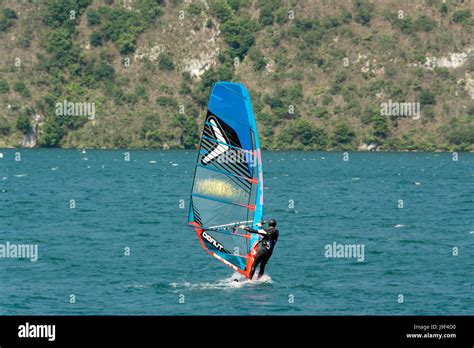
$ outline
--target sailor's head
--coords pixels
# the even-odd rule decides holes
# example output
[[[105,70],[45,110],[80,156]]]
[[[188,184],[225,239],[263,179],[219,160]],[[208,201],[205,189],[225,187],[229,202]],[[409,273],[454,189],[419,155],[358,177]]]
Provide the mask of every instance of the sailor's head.
[[[271,227],[276,227],[277,222],[276,221],[275,219],[270,219],[268,222],[268,226]]]

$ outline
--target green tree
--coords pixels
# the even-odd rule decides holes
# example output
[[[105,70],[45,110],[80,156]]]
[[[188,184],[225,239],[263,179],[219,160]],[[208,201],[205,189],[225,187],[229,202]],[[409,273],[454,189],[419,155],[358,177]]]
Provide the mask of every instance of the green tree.
[[[28,114],[28,112],[24,111],[22,112],[21,112],[16,121],[15,128],[24,134],[28,134],[31,130],[32,128]]]
[[[256,28],[254,22],[249,19],[240,18],[238,19],[233,19],[226,22],[221,26],[221,29],[224,40],[230,47],[230,52],[232,57],[239,57],[242,61],[250,47],[255,43],[254,32]]]
[[[249,56],[252,60],[253,61],[253,65],[256,71],[260,71],[264,69],[266,67],[267,63],[264,56],[261,52],[261,51],[256,48],[253,48],[249,50]]]
[[[468,10],[459,10],[455,12],[454,12],[452,16],[452,21],[456,23],[466,23],[467,21],[471,16],[471,12]]]
[[[3,16],[9,19],[16,19],[18,18],[16,13],[13,9],[7,8],[3,8],[2,11]]]
[[[266,26],[273,25],[274,21],[274,17],[272,9],[270,6],[264,6],[260,9],[259,22],[263,25],[261,26]]]
[[[92,2],[92,0],[48,0],[42,9],[42,18],[44,23],[48,26],[54,28],[67,27],[71,28],[78,23],[80,18],[82,14],[85,10]],[[71,17],[72,12],[75,16]]]
[[[352,142],[355,136],[355,133],[346,122],[339,122],[335,127],[333,133],[333,145],[344,144],[348,144]]]
[[[317,150],[325,150],[329,142],[328,134],[327,133],[325,129],[321,128],[315,128],[313,134],[313,140],[314,148]]]
[[[99,25],[100,23],[100,12],[94,9],[90,9],[87,13],[87,15],[88,25],[91,26]]]
[[[199,142],[198,131],[198,127],[195,119],[186,116],[181,114],[177,114],[171,121],[170,125],[175,128],[179,128],[181,131],[180,141],[182,146],[185,148],[195,148]]]
[[[192,3],[188,6],[188,10],[191,15],[197,16],[201,14],[202,10],[202,6],[200,4]]]
[[[93,72],[95,80],[97,81],[106,80],[113,80],[115,77],[115,70],[113,66],[109,63],[108,62],[103,60],[96,64],[94,64]]]
[[[99,32],[92,32],[90,35],[90,42],[93,47],[97,47],[102,45],[103,41],[102,36]]]
[[[446,16],[448,13],[448,9],[449,11],[448,5],[446,3],[442,3],[439,8],[439,12],[440,12],[442,16]]]
[[[16,12],[13,10],[9,8],[2,8],[4,9],[0,9],[0,32],[6,31],[7,30],[12,26],[14,22],[17,18]]]
[[[428,90],[422,90],[420,94],[420,104],[423,105],[435,105],[436,103],[436,99],[434,94]]]
[[[473,103],[469,105],[466,111],[466,113],[468,117],[468,118],[473,119],[474,119],[474,103]]]
[[[61,28],[53,30],[49,33],[46,42],[46,47],[50,55],[50,59],[51,65],[56,66],[60,68],[64,68],[78,63],[80,54],[80,48],[74,44],[71,32],[65,28]]]
[[[158,114],[154,113],[145,112],[142,116],[142,125],[139,132],[139,135],[141,139],[154,143],[161,143],[162,139],[160,130],[161,120]]]
[[[314,109],[314,115],[316,118],[323,119],[327,119],[329,115],[328,109],[326,107],[322,106],[319,106]]]
[[[360,0],[356,0],[355,2],[354,0],[354,7],[356,12],[355,17],[355,21],[360,24],[365,25],[369,25],[370,22],[372,17],[372,13],[374,12],[374,5],[368,2]]]
[[[228,5],[231,7],[234,12],[237,12],[241,9],[239,8],[249,7],[250,5],[250,0],[227,0]]]
[[[26,85],[23,81],[16,81],[13,86],[13,90],[21,95],[25,97],[29,97],[30,96],[30,92]]]
[[[287,21],[288,17],[287,10],[284,8],[279,8],[275,13],[275,21],[280,25],[282,25]]]
[[[161,53],[163,54],[160,54],[158,62],[160,70],[169,71],[174,70],[175,67],[173,62],[170,56],[166,53]]]
[[[408,35],[411,34],[415,31],[415,26],[411,17],[410,16],[406,16],[403,18],[398,18],[398,14],[393,14],[390,18],[391,24],[398,28],[401,32]]]
[[[0,135],[6,136],[10,134],[11,129],[10,125],[5,117],[0,117]]]
[[[183,146],[188,149],[197,147],[199,141],[198,132],[198,127],[196,122],[193,118],[187,117],[183,125],[183,129],[182,142]]]
[[[121,54],[125,54],[124,55],[129,53],[134,52],[135,48],[136,40],[136,35],[129,33],[121,33],[118,40],[117,41],[117,46]]]
[[[224,65],[215,70],[211,68],[204,73],[201,78],[200,91],[205,94],[205,102],[201,105],[203,106],[207,104],[207,98],[211,88],[215,82],[220,81],[231,81],[233,78],[233,67],[228,65]]]
[[[210,7],[210,13],[219,20],[220,23],[224,23],[232,18],[233,14],[233,10],[232,9],[225,0],[215,0],[211,2]]]
[[[291,148],[298,149],[325,149],[328,143],[328,137],[326,131],[321,128],[315,128],[311,122],[303,119],[298,119],[284,128],[281,137],[282,145],[286,147],[290,146]]]
[[[418,17],[414,23],[416,30],[420,31],[429,32],[433,30],[436,26],[436,21],[425,15],[422,15]]]
[[[9,86],[8,82],[7,81],[2,79],[1,81],[0,79],[0,93],[7,94],[8,94],[10,89]]]
[[[136,41],[139,35],[149,26],[153,24],[156,17],[161,13],[161,9],[157,0],[138,0],[134,3],[135,11],[130,11],[124,8],[116,8],[100,7],[98,11],[100,15],[100,31],[105,42],[109,40],[117,44],[119,51],[123,54],[127,54],[133,52],[136,46]]]
[[[313,144],[314,138],[314,132],[313,125],[308,121],[301,119],[299,119],[291,125],[291,129],[294,140],[300,143],[304,146],[309,146]]]
[[[373,135],[377,138],[379,138],[379,141],[388,137],[389,133],[389,129],[387,117],[383,116],[379,114],[374,116],[372,120],[373,130]]]
[[[39,141],[40,146],[45,147],[57,147],[65,133],[64,129],[58,117],[56,116],[49,116],[46,120],[43,126],[41,135]]]
[[[468,145],[474,145],[474,124],[471,124],[456,121],[451,123],[447,131],[447,140],[452,144],[457,145],[461,145],[460,148],[462,150],[466,149]]]
[[[291,100],[290,101],[294,103],[294,102],[298,102],[302,100],[303,96],[303,89],[302,84],[298,82],[288,89],[288,95]]]

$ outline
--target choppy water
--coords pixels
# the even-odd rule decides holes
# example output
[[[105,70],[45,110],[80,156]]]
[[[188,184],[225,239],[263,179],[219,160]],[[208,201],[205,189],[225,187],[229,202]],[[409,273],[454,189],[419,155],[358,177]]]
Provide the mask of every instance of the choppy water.
[[[15,149],[7,149],[0,161],[0,243],[38,244],[39,261],[0,258],[0,314],[149,314],[153,315],[276,314],[320,315],[367,314],[474,314],[474,154],[460,153],[459,161],[453,161],[450,153],[351,153],[347,162],[341,153],[264,152],[266,216],[279,220],[280,239],[267,268],[268,275],[259,282],[233,282],[232,271],[203,252],[191,229],[185,226],[195,153],[182,151],[130,151],[131,161],[124,161],[124,151],[88,150],[85,154],[78,150],[21,150],[21,162],[14,161]],[[364,260],[325,257],[325,246],[334,242],[364,245]],[[453,256],[453,247],[458,247],[458,256]],[[130,256],[124,256],[125,248],[130,248]],[[71,200],[75,201],[76,209],[70,209]],[[75,294],[75,303],[70,303],[71,294]],[[181,209],[179,200],[184,200],[185,208]],[[402,199],[403,209],[397,208]]]

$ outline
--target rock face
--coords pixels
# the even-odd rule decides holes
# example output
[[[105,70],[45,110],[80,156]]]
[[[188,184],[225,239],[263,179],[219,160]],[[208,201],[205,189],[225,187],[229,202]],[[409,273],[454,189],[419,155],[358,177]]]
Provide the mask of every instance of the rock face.
[[[186,63],[184,70],[190,73],[191,77],[195,77],[199,79],[203,73],[212,66],[216,64],[216,57],[218,53],[218,48],[214,51],[208,52],[201,52],[199,58],[189,59]]]
[[[32,123],[32,129],[28,134],[24,135],[19,145],[23,148],[33,148],[37,146],[38,145],[39,131],[39,130],[43,123],[43,118],[41,115],[37,114],[33,116]]]
[[[150,48],[146,47],[144,47],[138,48],[134,56],[134,60],[137,60],[148,59],[152,62],[157,60],[160,54],[164,52],[165,51],[165,47],[162,43],[157,45]]]
[[[445,57],[426,57],[426,62],[421,66],[427,69],[433,69],[437,67],[443,67],[453,69],[460,67],[468,61],[470,54],[474,49],[473,47],[469,47],[466,52],[462,52],[458,53],[455,52],[449,53],[449,55]]]
[[[474,99],[474,76],[470,76],[472,75],[468,73],[466,73],[465,86],[465,88],[468,94],[470,95],[471,99]]]
[[[374,143],[367,144],[363,143],[358,147],[358,151],[376,151],[378,149],[378,145]]]
[[[183,71],[189,72],[191,76],[199,80],[204,73],[213,66],[214,66],[218,63],[219,47],[220,31],[218,26],[211,28],[207,28],[205,23],[203,21],[202,25],[204,29],[197,32],[193,30],[190,31],[187,40],[192,44],[193,50],[185,52],[182,56],[183,58],[180,63],[182,67]]]
[[[367,148],[368,151],[373,151],[377,150],[378,146],[378,145],[374,143],[370,143]]]
[[[37,146],[37,136],[36,132],[33,131],[29,133],[25,135],[24,135],[21,141],[20,146],[23,148],[33,148]]]

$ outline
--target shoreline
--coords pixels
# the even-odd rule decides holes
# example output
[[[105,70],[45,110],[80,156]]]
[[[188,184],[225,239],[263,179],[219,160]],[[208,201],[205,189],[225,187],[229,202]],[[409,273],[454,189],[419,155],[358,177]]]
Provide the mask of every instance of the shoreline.
[[[336,153],[342,153],[346,152],[351,153],[447,153],[451,154],[455,152],[468,153],[474,153],[474,150],[454,150],[450,151],[437,149],[428,151],[422,150],[370,150],[372,151],[362,150],[312,150],[278,149],[269,150],[267,149],[262,149],[262,151],[273,152],[300,152],[304,153],[307,152]],[[169,149],[161,148],[99,148],[77,147],[36,147],[32,148],[24,147],[0,147],[0,153],[4,150],[87,150],[120,151],[197,151],[197,149],[167,148]]]

